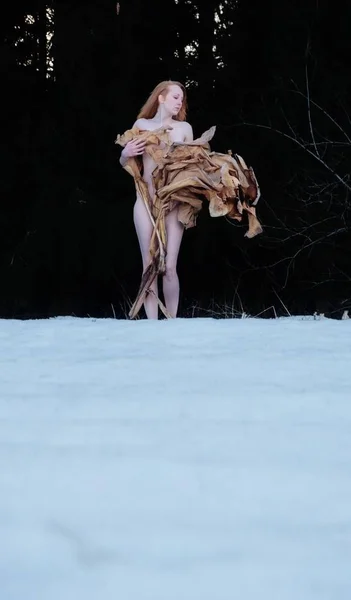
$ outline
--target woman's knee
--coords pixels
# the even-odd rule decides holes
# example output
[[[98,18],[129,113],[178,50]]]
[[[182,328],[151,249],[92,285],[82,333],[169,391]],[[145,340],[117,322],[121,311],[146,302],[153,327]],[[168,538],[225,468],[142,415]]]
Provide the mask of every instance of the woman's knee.
[[[166,280],[171,281],[177,278],[177,271],[176,264],[172,263],[167,263],[166,261],[166,270],[164,276],[165,279],[166,277]]]
[[[145,252],[147,253],[142,253],[142,258],[143,270],[145,271],[150,264],[151,264],[152,260],[151,256],[149,252]]]

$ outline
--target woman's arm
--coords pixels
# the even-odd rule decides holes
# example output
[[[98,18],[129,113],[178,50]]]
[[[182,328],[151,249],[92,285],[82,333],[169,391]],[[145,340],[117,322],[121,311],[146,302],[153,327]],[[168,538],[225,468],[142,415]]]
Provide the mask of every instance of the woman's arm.
[[[145,141],[141,141],[136,139],[129,141],[123,149],[121,153],[119,161],[122,167],[125,166],[129,158],[140,155],[142,155],[145,149]],[[133,128],[139,126],[139,119],[134,123]]]

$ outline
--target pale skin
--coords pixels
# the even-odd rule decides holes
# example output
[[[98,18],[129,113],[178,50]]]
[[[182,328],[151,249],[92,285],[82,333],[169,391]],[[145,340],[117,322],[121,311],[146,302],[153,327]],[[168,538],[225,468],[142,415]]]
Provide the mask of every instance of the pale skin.
[[[141,130],[151,131],[163,127],[169,127],[169,134],[172,141],[177,142],[189,142],[193,140],[193,133],[191,125],[184,121],[178,121],[174,118],[179,112],[182,106],[183,98],[183,90],[177,85],[169,85],[166,94],[158,96],[158,108],[154,117],[150,119],[138,119],[134,125]],[[163,291],[166,307],[170,315],[175,318],[177,314],[179,301],[179,281],[177,273],[177,262],[184,229],[183,225],[178,220],[178,210],[176,206],[166,217],[167,246],[166,251],[166,271],[163,277]],[[144,272],[151,260],[149,248],[153,228],[142,198],[138,194],[134,207],[134,222],[141,252]],[[143,179],[148,185],[151,198],[154,194],[152,178],[152,173],[156,166],[155,162],[144,152],[146,143],[135,140],[127,143],[121,154],[120,161],[123,167],[129,157],[142,156],[143,160]],[[158,283],[156,278],[151,288],[154,293],[148,293],[144,303],[145,311],[148,319],[158,319],[157,289]]]

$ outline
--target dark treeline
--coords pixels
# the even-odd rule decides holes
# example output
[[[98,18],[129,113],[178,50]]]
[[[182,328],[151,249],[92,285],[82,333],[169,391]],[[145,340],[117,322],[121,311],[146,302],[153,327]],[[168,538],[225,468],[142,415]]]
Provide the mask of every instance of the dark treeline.
[[[244,238],[245,227],[209,217],[205,203],[196,228],[185,232],[179,262],[182,296],[179,316],[246,313],[270,317],[276,314],[324,312],[336,317],[351,305],[351,179],[351,96],[349,71],[351,4],[344,2],[337,12],[330,1],[197,0],[100,0],[95,2],[20,0],[3,10],[1,22],[2,108],[1,144],[2,148],[0,265],[1,273],[0,317],[42,317],[60,314],[123,317],[136,293],[140,277],[141,261],[132,219],[134,188],[132,179],[118,164],[120,148],[114,144],[115,136],[130,127],[149,92],[162,79],[177,79],[187,84],[189,97],[189,120],[197,136],[214,124],[218,127],[211,148],[221,152],[233,149],[254,167],[263,193],[257,210],[265,232],[251,241]]]

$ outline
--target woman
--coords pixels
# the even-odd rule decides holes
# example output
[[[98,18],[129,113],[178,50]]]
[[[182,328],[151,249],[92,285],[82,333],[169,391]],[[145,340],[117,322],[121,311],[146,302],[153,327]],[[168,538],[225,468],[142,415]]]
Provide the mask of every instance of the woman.
[[[165,127],[169,132],[169,136],[172,142],[189,142],[193,140],[192,127],[185,121],[186,113],[186,92],[184,87],[181,83],[173,81],[166,81],[158,84],[152,92],[149,98],[142,108],[133,127],[143,131],[152,131]],[[179,303],[179,282],[176,268],[179,251],[184,229],[183,224],[177,219],[177,205],[165,217],[166,232],[167,236],[165,273],[163,275],[163,292],[167,311],[172,317],[176,317]],[[144,273],[151,261],[150,244],[153,231],[153,226],[141,195],[138,193],[134,208],[134,222],[139,242],[142,258]],[[129,158],[143,156],[143,178],[148,187],[150,197],[153,198],[155,194],[152,177],[156,164],[152,157],[144,152],[146,144],[144,139],[134,138],[126,144],[121,154],[120,161],[121,165],[125,166]],[[157,278],[155,278],[149,289],[154,293],[148,293],[144,301],[144,305],[147,317],[153,319],[158,319],[158,305]]]
[[[241,221],[245,212],[250,227],[245,235],[250,238],[263,231],[256,216],[254,207],[260,196],[259,187],[252,168],[248,168],[243,159],[237,155],[210,152],[209,142],[214,135],[215,126],[194,141],[191,126],[185,121],[187,105],[185,88],[181,83],[174,81],[165,81],[158,84],[141,110],[133,127],[117,137],[116,142],[123,147],[120,159],[121,165],[134,177],[137,194],[134,210],[134,221],[143,261],[143,275],[138,294],[129,314],[131,318],[135,317],[143,304],[148,318],[158,319],[158,305],[167,317],[176,317],[179,303],[179,282],[177,274],[177,260],[184,229],[195,225],[197,214],[202,206],[202,198],[208,199],[211,216],[225,216]],[[163,290],[166,307],[158,297],[157,280],[159,275],[163,275]]]

